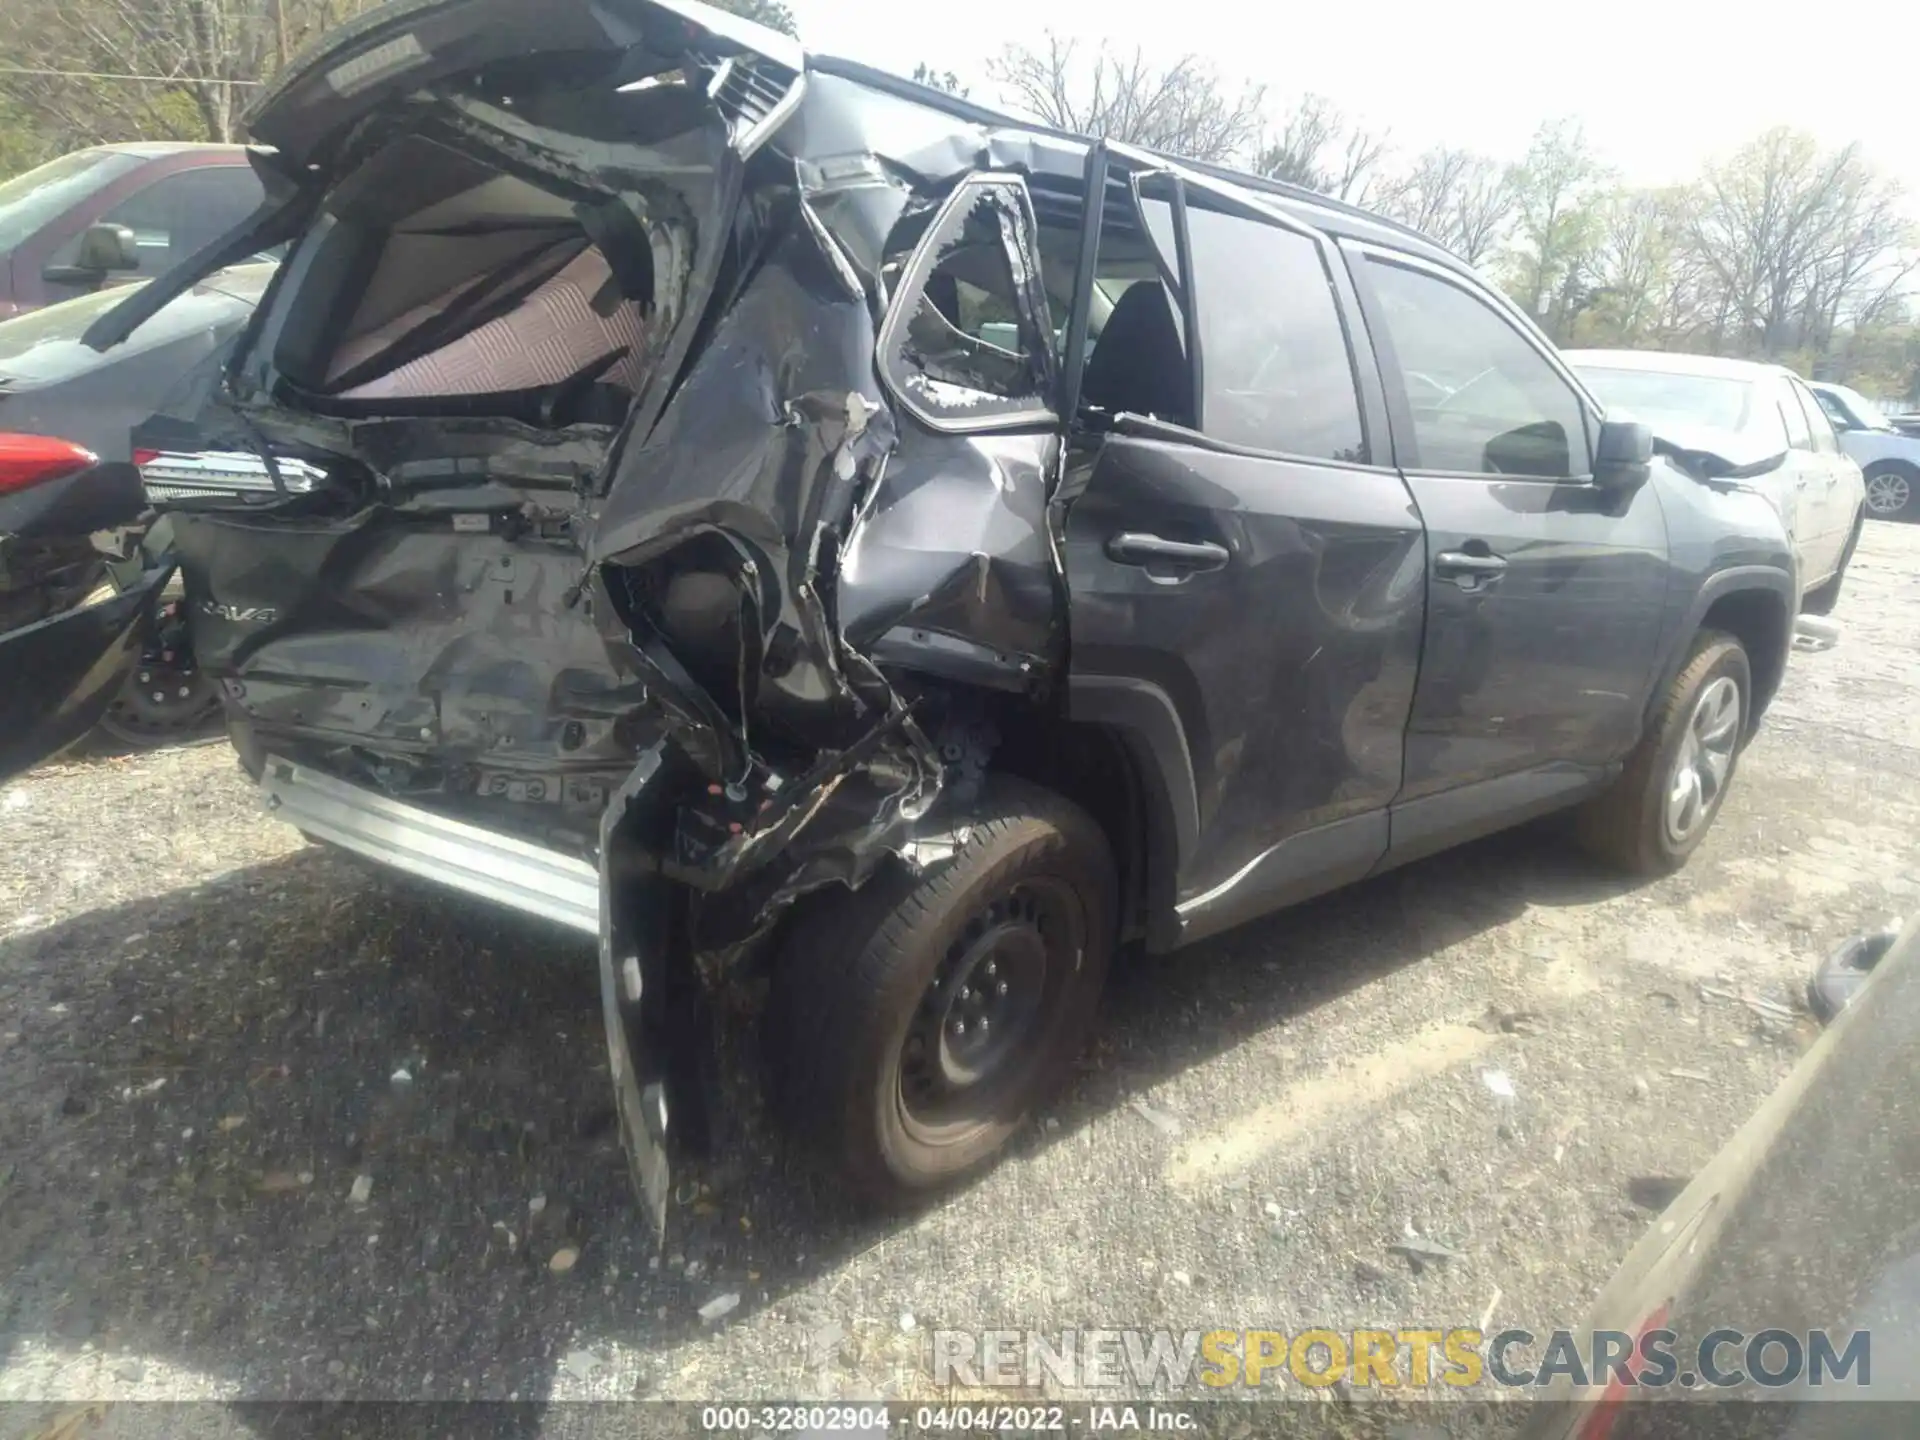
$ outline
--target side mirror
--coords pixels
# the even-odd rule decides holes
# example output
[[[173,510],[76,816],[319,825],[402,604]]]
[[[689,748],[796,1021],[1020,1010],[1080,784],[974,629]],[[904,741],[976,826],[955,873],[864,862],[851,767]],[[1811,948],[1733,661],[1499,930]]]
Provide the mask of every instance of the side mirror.
[[[1650,476],[1653,453],[1653,437],[1651,429],[1645,424],[1625,421],[1603,421],[1596,442],[1593,481],[1596,488],[1611,493],[1630,493],[1645,484]]]
[[[96,223],[83,232],[73,263],[69,265],[49,265],[43,273],[43,278],[49,282],[72,284],[98,284],[112,273],[137,271],[139,267],[136,236],[127,226],[108,223]]]

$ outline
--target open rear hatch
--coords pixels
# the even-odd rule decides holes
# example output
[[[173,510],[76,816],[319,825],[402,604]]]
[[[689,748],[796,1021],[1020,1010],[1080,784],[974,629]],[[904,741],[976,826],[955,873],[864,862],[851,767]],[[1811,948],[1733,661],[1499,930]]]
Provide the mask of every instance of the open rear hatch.
[[[587,857],[608,795],[632,768],[634,677],[617,672],[590,612],[585,553],[614,444],[658,407],[682,362],[720,263],[746,159],[799,98],[804,58],[787,39],[698,5],[643,0],[437,0],[376,8],[290,67],[249,119],[276,185],[258,216],[96,324],[90,343],[107,344],[193,281],[196,263],[276,236],[290,247],[271,288],[224,369],[191,378],[136,442],[166,453],[192,434],[201,448],[260,454],[272,485],[245,495],[183,495],[170,502],[199,663],[224,682],[243,753],[258,772],[266,750],[288,750],[348,780],[450,803],[464,818]]]
[[[787,39],[696,4],[646,0],[435,0],[376,8],[290,67],[249,120],[269,199],[245,225],[95,324],[87,341],[104,349],[233,253],[285,242],[288,256],[230,360],[184,383],[135,444],[167,452],[191,434],[203,448],[259,454],[271,484],[262,492],[181,496],[169,502],[197,660],[223,684],[236,747],[274,805],[306,829],[400,866],[601,933],[602,971],[622,1128],[656,1222],[666,1207],[657,1063],[625,1040],[602,904],[602,817],[656,737],[645,685],[604,634],[587,551],[614,451],[631,432],[643,435],[672,387],[723,268],[747,162],[801,98],[805,59]]]
[[[698,93],[721,119],[728,147],[742,160],[754,152],[798,103],[804,83],[804,54],[790,38],[691,0],[393,0],[328,33],[294,60],[253,106],[245,123],[259,146],[252,159],[268,187],[261,211],[99,320],[86,337],[98,349],[116,343],[181,292],[214,271],[303,232],[326,193],[366,158],[367,129],[458,96],[470,102],[491,98],[504,110],[533,101],[548,110],[571,94],[606,105],[606,96],[669,85]],[[604,160],[608,179],[620,171],[622,141],[645,141],[644,130],[605,136],[576,135],[575,158]],[[497,140],[514,149],[516,125],[499,126]]]

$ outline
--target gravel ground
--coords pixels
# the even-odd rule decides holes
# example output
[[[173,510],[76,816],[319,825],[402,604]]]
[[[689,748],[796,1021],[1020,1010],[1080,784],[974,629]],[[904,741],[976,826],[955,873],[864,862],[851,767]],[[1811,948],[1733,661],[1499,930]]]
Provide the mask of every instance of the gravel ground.
[[[1920,528],[1871,525],[1849,577],[1838,648],[1800,655],[1713,835],[1684,874],[1637,888],[1606,877],[1538,829],[1494,839],[1291,911],[1180,955],[1121,967],[1097,1043],[1072,1090],[989,1177],[913,1219],[876,1222],[851,1215],[751,1113],[682,1209],[663,1258],[642,1229],[617,1152],[589,947],[573,937],[432,893],[307,843],[260,811],[224,745],[40,769],[0,795],[0,1400],[915,1396],[928,1393],[920,1355],[930,1327],[1091,1327],[1573,1325],[1648,1220],[1628,1182],[1693,1172],[1779,1080],[1812,1035],[1811,1021],[1769,1018],[1738,996],[1794,1005],[1807,969],[1831,944],[1912,906],[1920,844]],[[1459,1252],[1419,1273],[1388,1248],[1412,1232]],[[732,1293],[740,1306],[711,1325],[697,1308]]]

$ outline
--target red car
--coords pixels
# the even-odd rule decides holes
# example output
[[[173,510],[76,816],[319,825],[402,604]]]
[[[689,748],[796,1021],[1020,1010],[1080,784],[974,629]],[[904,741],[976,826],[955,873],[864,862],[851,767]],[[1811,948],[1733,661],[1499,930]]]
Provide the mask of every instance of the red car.
[[[230,229],[258,205],[263,191],[242,146],[166,143],[138,143],[87,148],[61,157],[0,183],[0,318],[131,279],[153,277]]]

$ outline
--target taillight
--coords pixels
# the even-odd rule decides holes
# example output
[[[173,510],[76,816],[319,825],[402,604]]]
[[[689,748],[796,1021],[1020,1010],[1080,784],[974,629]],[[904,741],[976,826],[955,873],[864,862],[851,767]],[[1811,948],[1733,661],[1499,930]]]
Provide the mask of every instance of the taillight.
[[[63,440],[40,436],[0,433],[0,493],[9,493],[60,478],[97,464],[97,457],[82,447]]]
[[[164,452],[155,449],[137,448],[132,451],[132,462],[138,467],[143,467],[159,459]]]

